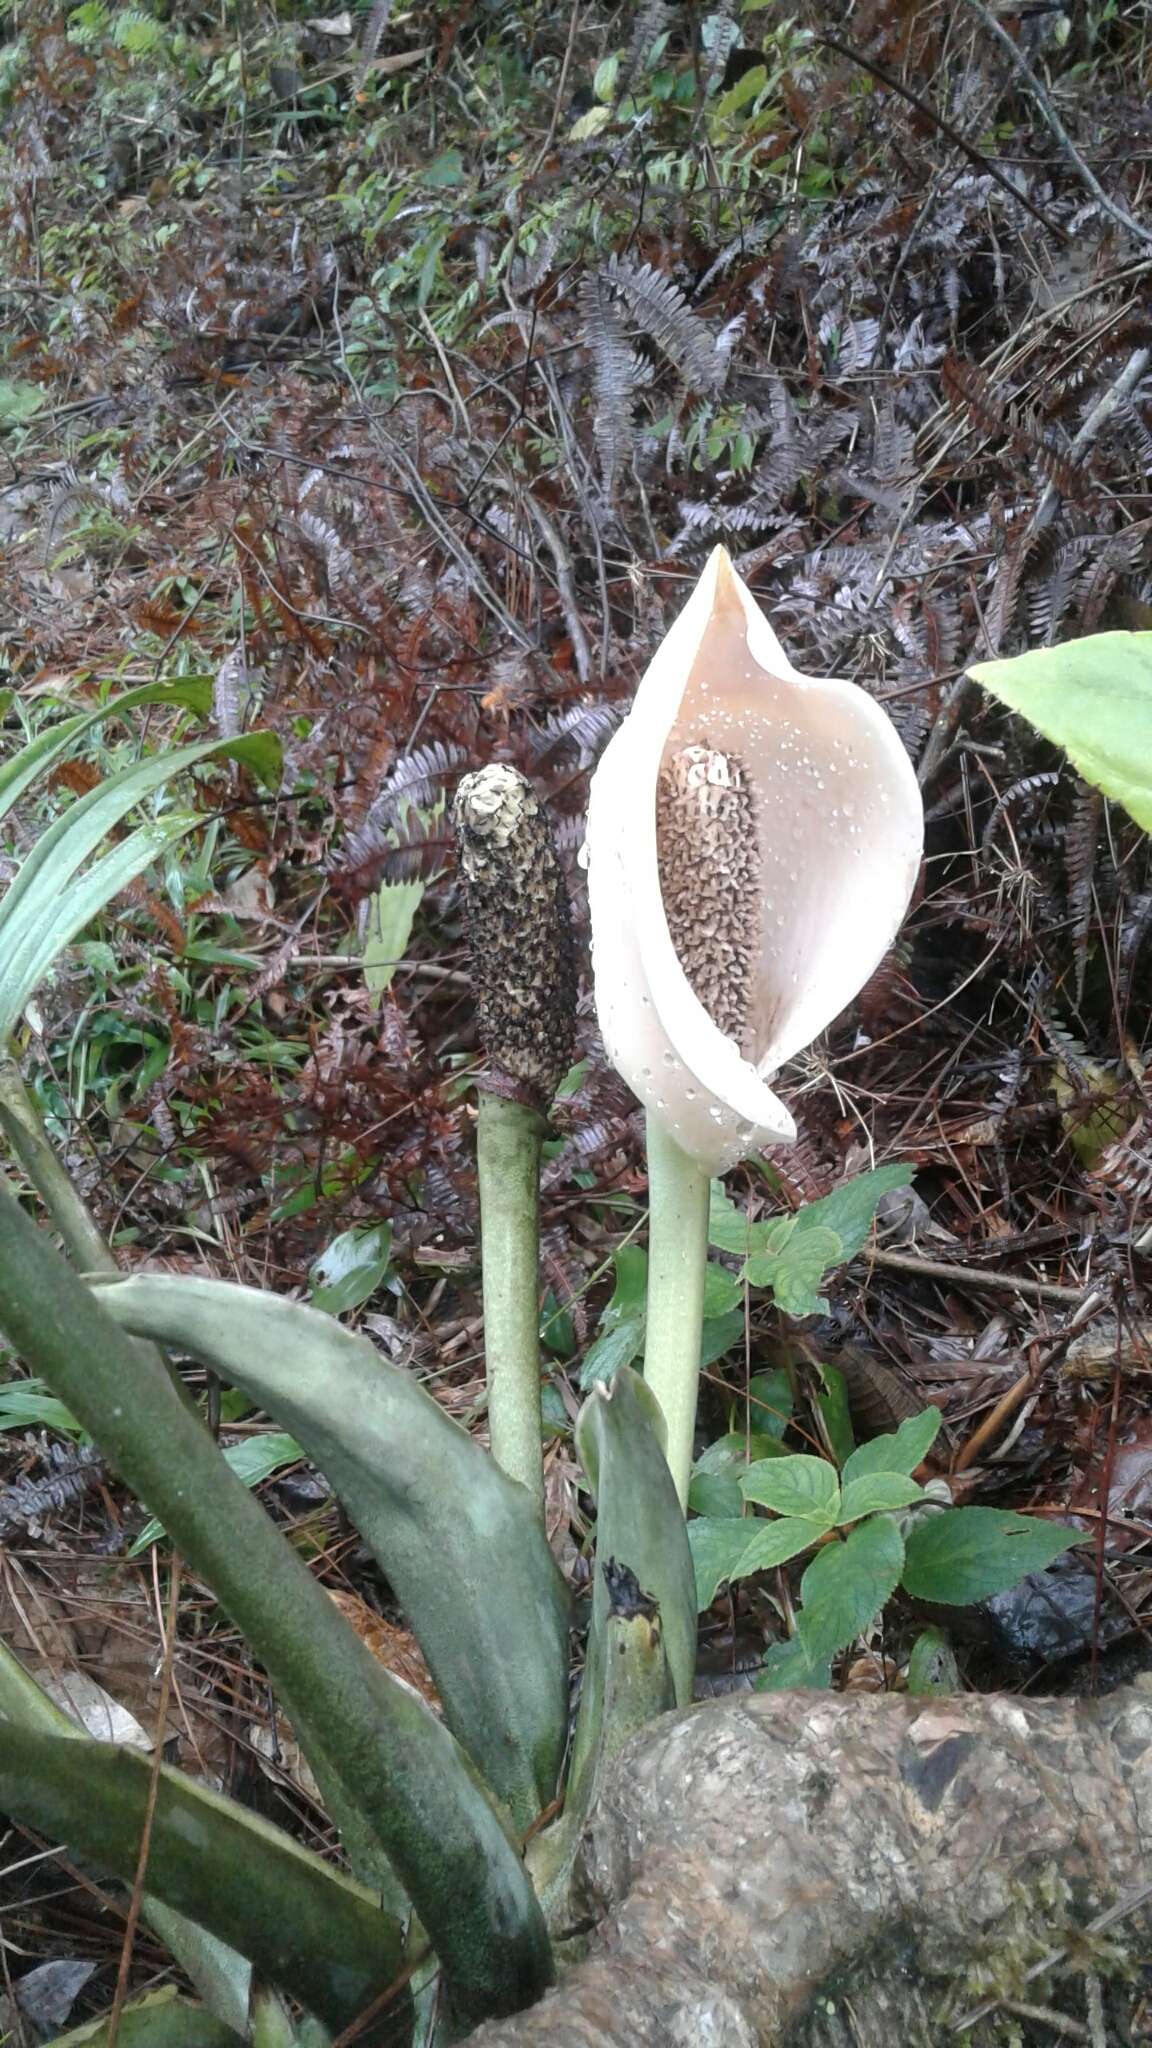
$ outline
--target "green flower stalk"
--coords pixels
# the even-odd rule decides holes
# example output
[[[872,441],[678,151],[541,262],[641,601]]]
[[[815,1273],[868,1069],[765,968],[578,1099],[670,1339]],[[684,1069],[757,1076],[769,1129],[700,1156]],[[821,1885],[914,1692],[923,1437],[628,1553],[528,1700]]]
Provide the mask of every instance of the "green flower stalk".
[[[538,1313],[539,1285],[539,1170],[545,1111],[572,1059],[576,997],[576,966],[567,886],[545,816],[528,780],[507,764],[492,764],[460,781],[454,808],[480,1033],[490,1065],[479,1085],[478,1152],[489,1424],[492,1453],[504,1470],[527,1487],[544,1510]]]
[[[668,1457],[682,1503],[687,1499],[697,1394],[709,1179],[765,1145],[795,1140],[793,1117],[768,1084],[855,997],[889,947],[909,904],[922,852],[923,812],[915,776],[898,734],[877,702],[852,683],[805,677],[795,669],[724,549],[718,547],[642,678],[630,713],[610,742],[592,779],[586,844],[597,1010],[608,1055],[646,1107],[649,1145],[650,1249],[645,1375],[665,1415]]]

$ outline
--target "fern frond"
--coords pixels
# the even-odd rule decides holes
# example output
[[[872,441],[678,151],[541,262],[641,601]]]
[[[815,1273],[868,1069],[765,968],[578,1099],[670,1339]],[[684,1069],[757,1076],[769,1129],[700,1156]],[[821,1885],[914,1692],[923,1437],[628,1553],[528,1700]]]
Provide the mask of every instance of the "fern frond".
[[[630,258],[612,254],[603,276],[621,293],[636,324],[656,343],[692,388],[710,389],[717,383],[719,368],[716,341],[707,325],[689,306],[681,287],[650,264],[637,265]]]
[[[591,351],[593,364],[594,434],[605,497],[613,498],[619,473],[630,458],[634,442],[632,406],[635,385],[634,354],[627,340],[610,286],[601,274],[591,273],[580,282],[579,302],[584,338]]]
[[[394,0],[374,0],[365,26],[360,48],[356,77],[357,89],[362,86],[367,72],[375,58],[393,10]]]

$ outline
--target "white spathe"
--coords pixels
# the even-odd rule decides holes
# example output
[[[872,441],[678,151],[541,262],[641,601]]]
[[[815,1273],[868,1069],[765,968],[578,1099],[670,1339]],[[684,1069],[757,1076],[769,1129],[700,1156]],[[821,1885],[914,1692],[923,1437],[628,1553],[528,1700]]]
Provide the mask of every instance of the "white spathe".
[[[830,1023],[864,985],[891,944],[910,902],[922,856],[923,810],[915,775],[901,740],[879,703],[848,681],[805,677],[796,671],[724,548],[718,546],[641,680],[630,712],[606,748],[591,781],[586,843],[596,1007],[605,1046],[615,1067],[681,1148],[709,1172],[720,1172],[751,1150],[795,1139],[795,1123],[767,1082]],[[759,901],[752,918],[760,941],[750,1012],[751,1058],[719,1028],[685,977],[671,937],[661,889],[657,847],[657,783],[663,761],[696,743],[741,761],[752,794],[759,845]]]

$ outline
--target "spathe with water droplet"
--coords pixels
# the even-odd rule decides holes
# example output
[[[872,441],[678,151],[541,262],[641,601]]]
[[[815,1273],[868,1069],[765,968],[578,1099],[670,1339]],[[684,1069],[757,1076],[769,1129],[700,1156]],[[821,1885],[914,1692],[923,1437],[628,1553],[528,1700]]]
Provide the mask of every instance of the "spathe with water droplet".
[[[676,1145],[707,1172],[720,1172],[751,1150],[795,1139],[793,1120],[769,1084],[780,1068],[830,1024],[868,979],[894,939],[912,896],[922,855],[923,813],[917,782],[903,744],[881,706],[856,684],[799,674],[723,547],[718,547],[645,672],[625,722],[610,741],[592,778],[585,852],[593,938],[596,1007],[608,1056]]]

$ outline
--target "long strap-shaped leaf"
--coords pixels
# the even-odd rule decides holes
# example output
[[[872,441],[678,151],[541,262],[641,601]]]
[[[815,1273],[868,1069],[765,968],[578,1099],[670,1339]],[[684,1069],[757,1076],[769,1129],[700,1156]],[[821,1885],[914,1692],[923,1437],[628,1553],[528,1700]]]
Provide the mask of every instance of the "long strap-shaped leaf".
[[[116,2048],[237,2048],[237,2036],[199,2007],[184,1999],[170,1986],[129,2002],[122,2010],[116,2036]],[[108,2018],[92,2021],[53,2039],[48,2048],[111,2048],[112,2035]]]
[[[685,1520],[662,1447],[663,1420],[658,1405],[638,1373],[622,1367],[609,1383],[596,1386],[582,1407],[576,1426],[576,1446],[597,1502],[597,1566],[582,1695],[569,1784],[576,1788],[590,1758],[602,1748],[607,1627],[611,1611],[609,1587],[603,1568],[610,1561],[632,1573],[641,1593],[657,1604],[663,1647],[677,1705],[691,1704],[697,1635],[695,1582]]]
[[[516,1848],[478,1775],[454,1739],[415,1696],[385,1673],[222,1457],[199,1421],[184,1408],[159,1363],[141,1356],[0,1182],[0,1329],[82,1422],[110,1463],[165,1525],[190,1567],[207,1581],[268,1670],[320,1781],[337,1795],[341,1825],[352,1815],[390,1858],[442,1962],[453,2007],[461,2022],[515,2011],[538,1995],[551,1977],[551,1957],[542,1915]]]
[[[179,704],[201,715],[211,708],[212,686],[210,678],[189,676],[166,682],[134,688],[85,713],[64,719],[46,728],[0,766],[0,818],[4,817],[31,784],[71,751],[76,741],[88,730],[106,720],[149,704]]]
[[[142,1916],[184,1969],[214,2017],[239,2038],[246,2032],[252,1972],[248,1961],[209,1932],[145,1892]],[[84,1731],[47,1695],[0,1640],[0,1719],[30,1731],[80,1739]]]
[[[425,1652],[451,1725],[524,1828],[555,1794],[567,1723],[567,1598],[529,1493],[506,1475],[408,1374],[385,1361],[370,1343],[316,1310],[227,1282],[146,1273],[99,1288],[99,1299],[127,1331],[184,1348],[249,1394],[295,1435],[325,1473],[386,1573]]]
[[[400,1931],[379,1909],[371,1891],[336,1872],[280,1830],[229,1800],[161,1766],[151,1824],[146,1882],[151,1892],[246,1952],[259,1971],[335,2029],[346,2026],[402,1975],[403,1961]],[[137,1865],[152,1773],[150,1761],[132,1749],[79,1737],[41,1734],[4,1722],[0,1750],[0,1809],[132,1882]],[[371,2038],[405,2040],[410,2026],[410,2001],[403,1986],[390,2027]]]

